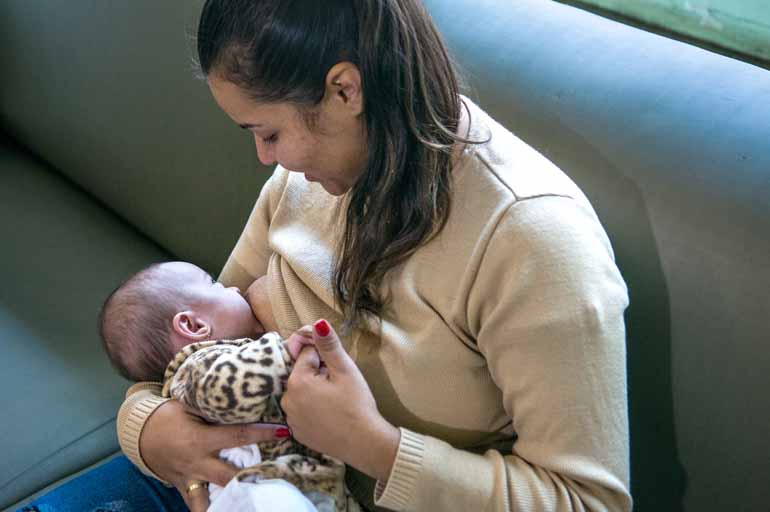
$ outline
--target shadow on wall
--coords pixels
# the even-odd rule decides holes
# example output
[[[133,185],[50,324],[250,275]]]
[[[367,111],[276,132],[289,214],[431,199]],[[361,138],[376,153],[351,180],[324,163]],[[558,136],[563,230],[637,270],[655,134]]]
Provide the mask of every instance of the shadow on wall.
[[[686,473],[678,455],[673,411],[671,365],[671,332],[669,295],[646,205],[638,187],[583,137],[556,122],[538,127],[535,132],[549,135],[538,140],[550,141],[538,149],[574,179],[590,199],[611,240],[618,265],[629,288],[630,306],[626,312],[628,381],[631,449],[631,480],[634,510],[638,512],[683,512],[683,499],[687,483]],[[533,133],[532,124],[539,122],[525,117],[526,132]],[[511,118],[522,120],[521,116]]]

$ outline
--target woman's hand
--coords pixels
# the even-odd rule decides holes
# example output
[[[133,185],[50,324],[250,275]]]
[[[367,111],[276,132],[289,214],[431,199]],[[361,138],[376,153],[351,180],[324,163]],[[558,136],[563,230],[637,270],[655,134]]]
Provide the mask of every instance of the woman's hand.
[[[193,480],[215,483],[223,487],[237,473],[237,469],[219,458],[218,453],[222,449],[277,439],[276,431],[281,428],[285,429],[281,432],[284,437],[288,435],[284,425],[263,424],[214,426],[185,411],[183,405],[174,399],[161,405],[148,419],[142,431],[140,439],[140,451],[143,460],[153,472],[176,487],[192,512],[205,512],[209,504],[207,489],[195,490],[187,496],[187,488]]]
[[[303,347],[288,381],[287,389],[281,401],[289,425],[296,440],[317,451],[340,459],[372,477],[382,481],[387,481],[396,455],[400,439],[400,431],[384,419],[379,413],[373,396],[362,374],[343,348],[337,335],[325,320],[319,320],[314,326],[312,333],[314,347]]]

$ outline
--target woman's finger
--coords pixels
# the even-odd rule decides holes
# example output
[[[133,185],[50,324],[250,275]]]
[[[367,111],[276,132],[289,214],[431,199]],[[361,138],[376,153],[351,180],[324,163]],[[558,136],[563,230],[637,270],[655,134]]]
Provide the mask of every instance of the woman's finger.
[[[332,373],[347,371],[353,362],[343,347],[338,335],[326,320],[320,319],[313,325],[313,342],[319,353],[320,357]]]
[[[318,352],[314,346],[303,345],[296,360],[293,372],[302,373],[302,371],[312,370],[313,374],[317,373],[321,365],[321,360]]]
[[[191,512],[206,512],[209,506],[209,495],[207,487],[200,487],[188,493],[186,488],[179,491],[182,495],[185,502]]]
[[[239,425],[227,425],[206,427],[202,440],[208,451],[218,453],[221,449],[238,447],[260,442],[271,441],[282,438],[278,434],[286,433],[286,426],[281,424],[243,424]]]
[[[202,464],[199,470],[201,479],[208,482],[212,482],[224,488],[230,480],[236,475],[239,469],[223,460],[216,458],[211,458],[204,464]]]

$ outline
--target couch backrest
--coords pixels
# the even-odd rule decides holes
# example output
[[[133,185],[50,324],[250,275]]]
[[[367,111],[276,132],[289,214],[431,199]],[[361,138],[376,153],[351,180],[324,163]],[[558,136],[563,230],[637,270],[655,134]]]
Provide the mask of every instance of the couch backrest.
[[[550,1],[430,0],[426,2],[470,79],[473,97],[496,118],[556,162],[581,185],[592,200],[614,243],[617,259],[630,288],[631,306],[627,314],[633,487],[637,510],[763,510],[770,501],[770,336],[765,324],[770,308],[770,72]],[[200,3],[148,1],[39,3],[25,0],[5,0],[0,6],[1,119],[5,130],[171,252],[216,271],[234,242],[267,172],[258,165],[250,140],[215,107],[204,84],[191,79],[192,34]]]
[[[153,0],[39,2],[4,0],[0,5],[0,62],[3,71],[0,86],[0,119],[6,131],[176,256],[199,264],[214,272],[218,270],[232,247],[270,170],[259,165],[249,134],[239,129],[216,106],[205,83],[193,79],[194,34],[202,0],[187,2],[160,2]]]

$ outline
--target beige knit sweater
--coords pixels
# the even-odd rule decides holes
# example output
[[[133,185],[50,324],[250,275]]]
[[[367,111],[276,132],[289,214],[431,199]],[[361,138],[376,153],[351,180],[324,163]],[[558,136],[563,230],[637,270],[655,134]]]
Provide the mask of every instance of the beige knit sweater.
[[[374,496],[377,505],[397,510],[461,512],[506,511],[631,510],[623,311],[628,303],[626,287],[615,264],[610,243],[590,204],[573,182],[556,167],[466,99],[471,115],[471,138],[491,141],[467,150],[454,170],[454,194],[450,218],[442,233],[390,273],[385,284],[393,299],[379,323],[353,333],[342,341],[370,385],[382,415],[401,429],[401,442],[389,480],[377,483]],[[335,241],[340,232],[340,219],[334,216],[341,199],[328,194],[318,185],[278,167],[260,194],[250,218],[219,279],[225,284],[244,287],[267,272],[272,309],[283,336],[322,317],[338,325],[342,318],[333,305],[332,281]],[[160,402],[159,389],[147,384],[132,388],[119,416],[119,436],[126,455],[147,472],[137,448],[143,422]]]

